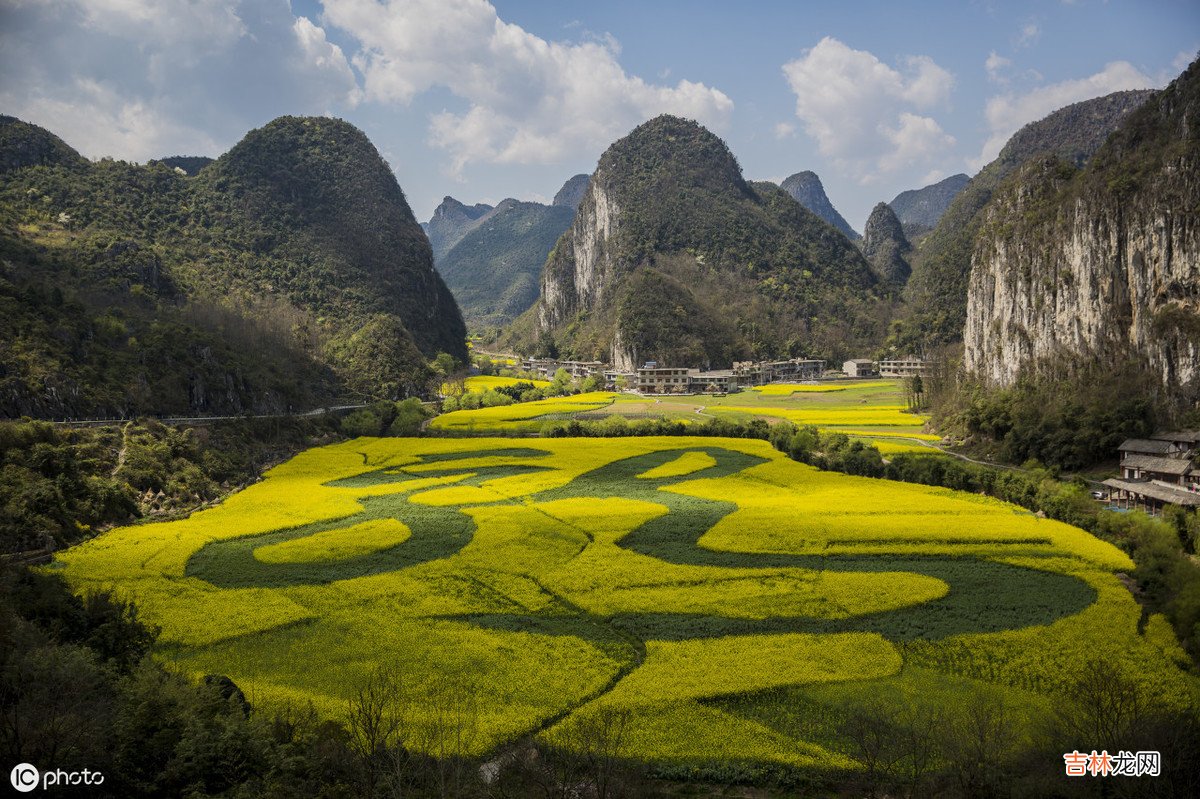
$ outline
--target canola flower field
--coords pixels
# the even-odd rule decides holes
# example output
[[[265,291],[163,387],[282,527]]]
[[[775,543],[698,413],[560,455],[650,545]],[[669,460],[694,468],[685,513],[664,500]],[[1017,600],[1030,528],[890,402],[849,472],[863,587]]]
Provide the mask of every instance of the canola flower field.
[[[463,380],[463,391],[468,392],[482,393],[492,389],[526,383],[531,384],[538,388],[550,385],[550,381],[535,379],[522,379],[500,376],[475,375],[467,377]],[[441,386],[440,390],[443,395],[453,394],[456,388],[447,382]]]
[[[472,689],[470,750],[481,755],[528,733],[569,746],[574,726],[615,709],[630,713],[622,756],[684,765],[719,762],[854,768],[853,760],[811,719],[814,709],[860,705],[897,692],[952,698],[965,686],[986,685],[1042,710],[1051,707],[1073,668],[1098,652],[1117,660],[1163,703],[1197,702],[1197,682],[1178,667],[1180,650],[1167,623],[1155,616],[1139,627],[1140,608],[1114,574],[1133,567],[1124,553],[1082,531],[992,499],[935,488],[821,472],[790,460],[758,440],[671,437],[603,439],[364,438],[303,452],[221,505],[182,520],[116,529],[58,555],[55,563],[78,590],[112,586],[136,600],[144,618],[162,628],[160,656],[191,675],[228,674],[257,704],[310,703],[330,718],[344,718],[350,698],[381,663],[403,675],[421,745],[438,752],[446,679]]]
[[[935,442],[941,437],[921,431],[928,417],[905,411],[902,381],[895,380],[831,382],[818,384],[771,384],[725,396],[642,396],[612,392],[597,392],[498,407],[454,411],[435,418],[430,427],[445,433],[488,435],[538,432],[545,421],[579,417],[593,420],[616,414],[632,418],[666,418],[690,423],[716,417],[742,422],[759,417],[772,422],[783,420],[870,439],[873,443],[896,438]],[[513,380],[509,378],[473,377],[467,380],[467,389],[480,391],[499,385],[485,381]],[[891,441],[884,447],[889,453],[928,449],[916,444]]]

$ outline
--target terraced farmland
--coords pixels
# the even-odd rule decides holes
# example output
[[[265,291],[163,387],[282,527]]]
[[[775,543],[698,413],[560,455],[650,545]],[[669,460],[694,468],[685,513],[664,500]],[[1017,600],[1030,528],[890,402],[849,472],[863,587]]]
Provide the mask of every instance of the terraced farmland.
[[[1140,609],[1113,573],[1133,567],[1124,554],[1082,531],[981,496],[823,472],[789,461],[762,441],[684,437],[601,439],[363,439],[306,451],[220,506],[180,521],[117,529],[60,555],[56,563],[77,588],[115,585],[136,599],[144,617],[163,628],[160,655],[193,675],[226,673],[258,704],[310,702],[328,717],[343,717],[349,699],[381,663],[403,674],[416,745],[435,751],[449,733],[479,754],[530,733],[569,745],[573,728],[617,709],[630,715],[622,755],[680,764],[724,762],[853,768],[851,758],[809,718],[815,706],[850,706],[895,689],[950,693],[966,685],[986,685],[1034,708],[1050,708],[1078,664],[1099,653],[1122,664],[1163,704],[1196,702],[1196,684],[1178,667],[1171,629],[1154,616],[1139,633]],[[448,680],[454,696],[471,696],[471,710],[452,731],[444,723]]]

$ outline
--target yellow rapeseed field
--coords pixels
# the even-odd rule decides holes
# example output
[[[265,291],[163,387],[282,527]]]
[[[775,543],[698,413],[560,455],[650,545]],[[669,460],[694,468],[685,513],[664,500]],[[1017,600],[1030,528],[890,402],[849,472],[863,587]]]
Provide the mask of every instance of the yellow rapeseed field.
[[[58,555],[55,564],[78,590],[110,586],[137,600],[143,619],[162,628],[160,654],[188,674],[228,674],[257,705],[308,704],[330,718],[344,718],[351,697],[380,663],[403,673],[412,723],[431,752],[442,738],[445,696],[470,697],[468,751],[483,754],[532,731],[569,746],[573,728],[599,713],[628,712],[631,719],[625,755],[660,761],[852,766],[848,754],[738,712],[730,699],[801,686],[865,696],[916,673],[931,690],[979,679],[1051,703],[1067,665],[1101,652],[1127,663],[1148,692],[1193,702],[1196,682],[1180,668],[1181,650],[1165,620],[1154,616],[1139,630],[1140,608],[1113,574],[1133,567],[1121,551],[1075,528],[982,496],[824,472],[793,462],[759,440],[674,437],[613,439],[365,438],[310,450],[269,471],[264,480],[185,520],[118,528]],[[611,402],[611,395],[597,394],[485,410],[515,423],[562,408]]]
[[[503,406],[455,411],[437,416],[431,423],[432,428],[453,432],[508,432],[540,429],[542,417],[553,417],[559,414],[567,414],[595,410],[611,404],[617,396],[610,392],[591,392],[582,394]]]

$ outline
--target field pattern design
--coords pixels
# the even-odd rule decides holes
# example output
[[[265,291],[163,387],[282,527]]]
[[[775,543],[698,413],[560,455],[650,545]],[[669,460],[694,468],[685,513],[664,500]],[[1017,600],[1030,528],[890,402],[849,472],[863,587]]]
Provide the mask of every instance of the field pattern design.
[[[1076,529],[992,500],[938,489],[823,473],[786,459],[764,442],[732,439],[551,439],[516,447],[511,440],[362,439],[302,454],[223,506],[182,521],[113,531],[59,558],[76,587],[115,584],[136,598],[149,620],[162,626],[166,655],[188,672],[229,674],[257,702],[313,702],[321,712],[337,717],[364,677],[380,662],[400,666],[414,696],[437,695],[448,674],[479,697],[470,748],[483,753],[526,733],[567,741],[573,725],[612,706],[635,714],[626,755],[675,762],[729,761],[853,767],[843,753],[771,722],[781,691],[802,692],[837,683],[869,693],[890,680],[980,681],[1036,698],[1055,695],[1065,666],[1104,646],[1128,660],[1153,689],[1194,700],[1195,685],[1171,661],[1169,644],[1139,634],[1139,609],[1112,574],[1130,566],[1121,552]],[[812,696],[790,693],[804,706]]]

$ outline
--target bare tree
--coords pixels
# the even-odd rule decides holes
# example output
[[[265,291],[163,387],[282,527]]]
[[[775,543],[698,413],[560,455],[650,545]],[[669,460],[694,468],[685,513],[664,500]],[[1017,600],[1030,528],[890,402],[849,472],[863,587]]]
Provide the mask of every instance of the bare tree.
[[[1077,671],[1068,689],[1070,700],[1061,707],[1060,718],[1067,730],[1078,742],[1079,747],[1114,750],[1119,747],[1128,745],[1144,713],[1145,698],[1139,684],[1112,661],[1098,658],[1087,662]]]
[[[426,711],[424,722],[419,728],[418,748],[433,756],[438,795],[444,798],[463,796],[474,774],[471,761],[479,735],[479,698],[482,692],[476,681],[465,672],[442,672],[431,683],[424,686],[423,695]]]
[[[1014,722],[1006,708],[997,695],[991,692],[978,691],[968,699],[964,707],[943,726],[942,752],[957,780],[963,796],[985,799],[1004,795],[1005,787],[1011,783],[1011,776],[1008,772],[1016,747],[1016,732]]]
[[[410,760],[407,745],[412,730],[411,703],[400,671],[388,665],[380,665],[373,670],[348,705],[347,724],[351,747],[362,764],[366,796],[375,796],[387,777],[394,795],[401,795],[405,767]]]

